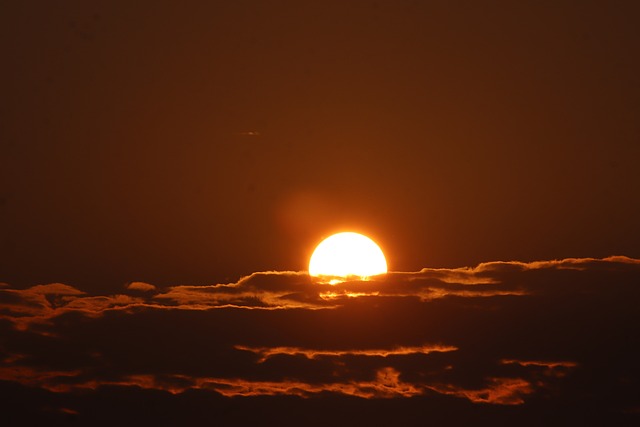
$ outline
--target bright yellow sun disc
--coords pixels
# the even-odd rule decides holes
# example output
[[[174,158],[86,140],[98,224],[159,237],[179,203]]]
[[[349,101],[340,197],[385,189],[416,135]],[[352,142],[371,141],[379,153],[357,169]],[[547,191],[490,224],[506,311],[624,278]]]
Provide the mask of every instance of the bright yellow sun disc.
[[[343,232],[331,236],[321,242],[316,248],[310,260],[309,271],[310,276],[328,276],[344,278],[355,276],[363,280],[371,276],[387,273],[387,264],[383,252],[373,240],[361,234],[350,232]]]

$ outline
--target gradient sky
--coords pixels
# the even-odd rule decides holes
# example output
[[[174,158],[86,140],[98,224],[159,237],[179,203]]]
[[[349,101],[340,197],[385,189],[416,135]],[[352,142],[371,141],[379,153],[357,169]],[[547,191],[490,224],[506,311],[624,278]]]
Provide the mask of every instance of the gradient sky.
[[[304,270],[314,245],[333,232],[351,228],[372,236],[388,254],[392,270],[414,271],[424,267],[458,267],[494,260],[534,260],[582,256],[639,255],[640,121],[639,5],[635,2],[573,1],[379,1],[263,1],[203,2],[19,1],[0,5],[1,92],[0,135],[0,245],[3,280],[17,286],[55,281],[114,290],[130,279],[164,284],[232,281],[258,270]]]
[[[0,3],[0,397],[0,415],[12,425],[273,425],[286,426],[563,425],[639,425],[640,253],[640,1],[256,1],[21,1]],[[315,245],[340,230],[361,232],[379,243],[392,273],[366,281],[347,281],[334,286],[314,282],[305,271]]]

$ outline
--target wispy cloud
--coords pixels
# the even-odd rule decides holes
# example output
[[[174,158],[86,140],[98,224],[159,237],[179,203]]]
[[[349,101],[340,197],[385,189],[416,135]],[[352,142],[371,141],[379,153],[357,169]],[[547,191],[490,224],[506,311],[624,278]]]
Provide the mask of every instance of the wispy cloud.
[[[71,286],[57,283],[37,286],[20,290],[5,287],[0,290],[0,316],[13,322],[21,327],[26,327],[31,323],[41,323],[65,313],[73,311],[92,316],[99,315],[111,310],[123,310],[135,308],[194,310],[206,310],[214,308],[277,309],[327,309],[339,307],[353,299],[369,297],[416,297],[426,301],[454,296],[468,298],[502,296],[521,296],[551,292],[555,289],[541,283],[538,278],[541,274],[553,275],[555,271],[605,271],[616,272],[639,269],[640,261],[626,257],[619,256],[602,259],[571,259],[525,263],[513,261],[484,263],[474,268],[442,269],[424,269],[418,272],[393,272],[366,282],[358,281],[346,282],[335,285],[316,283],[304,272],[260,272],[245,277],[235,283],[204,286],[181,285],[159,290],[152,284],[132,281],[125,289],[136,294],[100,295],[88,295],[84,292]],[[529,273],[536,273],[538,277],[533,277]],[[565,288],[555,287],[559,291]]]
[[[523,379],[517,378],[490,378],[489,383],[486,387],[479,389],[465,389],[450,385],[434,385],[429,387],[439,393],[451,395],[465,398],[475,403],[485,403],[505,405],[518,405],[524,403],[524,397],[534,391],[531,383]]]
[[[297,347],[252,347],[236,345],[236,349],[254,353],[260,356],[259,362],[263,362],[271,357],[279,355],[290,355],[294,356],[299,355],[303,356],[309,359],[314,359],[318,357],[338,357],[347,355],[354,356],[385,357],[398,355],[427,354],[435,352],[448,352],[457,350],[455,346],[435,345],[409,346],[403,346],[384,349],[367,349],[333,350],[308,349]]]
[[[233,380],[204,380],[198,384],[199,388],[211,389],[226,396],[291,395],[306,397],[315,394],[328,392],[364,398],[381,398],[410,397],[422,394],[424,389],[400,380],[400,373],[390,367],[380,369],[376,374],[375,379],[370,381],[357,381],[316,384],[287,380],[275,382],[262,382],[237,379]]]

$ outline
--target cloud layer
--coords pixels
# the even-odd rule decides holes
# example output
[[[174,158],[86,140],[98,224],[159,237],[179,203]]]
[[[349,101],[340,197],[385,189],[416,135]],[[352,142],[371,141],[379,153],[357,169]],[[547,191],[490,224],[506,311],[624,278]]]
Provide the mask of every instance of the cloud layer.
[[[0,288],[0,378],[5,387],[20,387],[72,400],[57,413],[83,415],[77,396],[97,395],[115,387],[147,393],[160,392],[184,398],[194,392],[209,393],[219,399],[280,398],[405,399],[430,403],[444,398],[449,406],[480,405],[529,411],[537,405],[588,405],[597,401],[604,414],[633,418],[640,404],[633,396],[638,386],[638,297],[640,293],[640,260],[614,256],[606,259],[570,259],[529,263],[495,262],[459,269],[426,269],[411,273],[395,272],[368,282],[355,281],[332,285],[317,283],[302,272],[258,272],[228,285],[159,287],[139,282],[129,283],[120,295],[92,295],[65,284],[38,285],[25,289]]]

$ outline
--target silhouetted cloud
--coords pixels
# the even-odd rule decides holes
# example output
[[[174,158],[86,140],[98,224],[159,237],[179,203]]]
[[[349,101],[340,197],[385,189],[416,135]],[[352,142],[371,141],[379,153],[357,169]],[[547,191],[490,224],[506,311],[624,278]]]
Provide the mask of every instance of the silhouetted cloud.
[[[229,284],[159,288],[147,283],[131,282],[120,295],[92,295],[65,284],[38,285],[25,289],[0,288],[0,380],[58,394],[96,393],[108,386],[162,391],[178,396],[197,390],[222,397],[293,396],[316,399],[326,395],[372,399],[448,399],[502,406],[552,405],[558,398],[589,402],[599,399],[608,412],[630,414],[639,402],[628,397],[628,390],[638,387],[638,333],[639,315],[636,305],[640,291],[640,261],[620,256],[603,259],[573,259],[533,262],[491,262],[473,268],[427,269],[411,273],[393,272],[370,281],[354,281],[332,285],[317,283],[304,272],[258,272]],[[64,405],[70,411],[81,411],[72,405]]]
[[[413,347],[398,347],[387,349],[369,349],[347,350],[330,350],[308,349],[293,347],[262,347],[256,348],[244,346],[235,346],[236,349],[252,352],[261,356],[260,362],[264,362],[269,358],[278,355],[301,355],[311,359],[326,356],[336,357],[348,355],[369,356],[375,356],[384,357],[396,355],[427,354],[434,352],[445,352],[458,350],[454,346],[431,345],[424,345]]]

